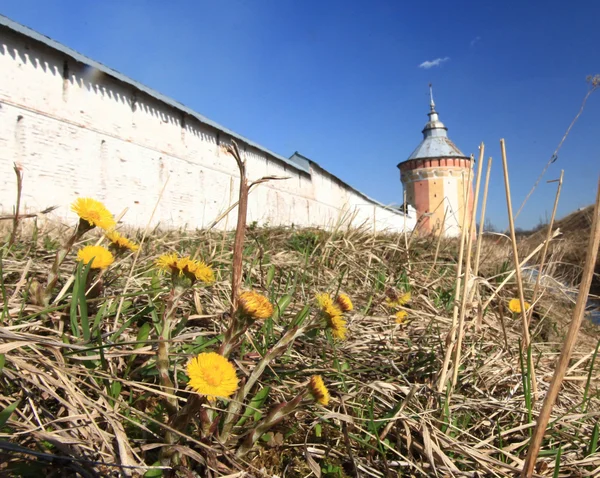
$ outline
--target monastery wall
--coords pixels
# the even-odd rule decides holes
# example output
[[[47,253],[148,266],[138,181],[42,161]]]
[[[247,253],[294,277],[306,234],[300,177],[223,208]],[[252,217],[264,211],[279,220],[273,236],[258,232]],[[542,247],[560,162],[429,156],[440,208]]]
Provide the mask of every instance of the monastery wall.
[[[305,158],[285,158],[267,150],[188,109],[32,31],[0,17],[0,210],[11,212],[15,202],[16,188],[13,161],[23,168],[22,212],[37,211],[53,205],[61,206],[53,213],[62,218],[74,218],[68,207],[77,196],[88,196],[102,200],[115,215],[128,208],[122,222],[135,226],[145,227],[158,201],[152,223],[168,227],[204,228],[208,226],[237,200],[239,175],[234,159],[222,151],[221,146],[235,139],[246,158],[248,175],[251,180],[266,176],[285,176],[289,179],[258,185],[250,195],[248,221],[261,224],[332,227],[342,216],[352,216],[354,225],[364,224],[379,231],[412,229],[416,221],[414,210],[407,217],[372,200]],[[235,225],[236,208],[216,227],[232,229]]]

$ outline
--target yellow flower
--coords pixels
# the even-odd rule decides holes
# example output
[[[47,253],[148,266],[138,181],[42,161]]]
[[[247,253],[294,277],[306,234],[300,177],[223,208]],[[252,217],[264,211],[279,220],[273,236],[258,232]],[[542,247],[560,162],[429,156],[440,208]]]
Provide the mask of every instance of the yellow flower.
[[[109,230],[115,227],[116,223],[112,215],[101,202],[98,201],[91,198],[79,198],[72,204],[72,210],[80,217],[81,221],[86,221],[89,227],[99,227],[105,230]]]
[[[400,296],[394,291],[391,291],[390,295],[391,297],[386,298],[386,302],[389,307],[399,307],[403,306],[408,303],[411,299],[411,291],[407,292]]]
[[[101,246],[94,246],[88,245],[79,250],[77,256],[78,260],[86,264],[93,260],[91,268],[94,269],[104,269],[111,265],[114,261],[114,258],[111,252],[107,249]]]
[[[336,302],[339,308],[344,312],[352,311],[353,309],[353,304],[351,300],[348,295],[342,293],[336,298]]]
[[[337,317],[342,315],[342,310],[336,305],[328,305],[323,311],[326,316],[330,318],[333,317]]]
[[[225,358],[221,355],[214,352],[208,353],[201,353],[196,357],[191,359],[187,366],[187,373],[189,377],[189,386],[198,393],[207,396],[208,400],[213,400],[217,397],[222,398],[228,398],[238,389],[238,380],[234,366]]]
[[[333,337],[340,340],[345,340],[347,331],[346,322],[340,315],[336,316],[329,317],[329,325],[331,329]]]
[[[106,234],[106,236],[112,243],[116,247],[121,250],[125,250],[127,249],[133,252],[137,251],[139,248],[139,246],[131,241],[127,238],[123,236],[119,233],[115,231],[111,231]]]
[[[402,306],[408,303],[411,299],[411,292],[409,291],[404,294],[399,298],[398,303],[399,306]]]
[[[162,255],[156,260],[156,264],[158,268],[166,272],[175,272],[179,273],[180,271],[178,268],[178,257],[177,253],[172,253],[170,254],[166,254]]]
[[[324,311],[327,307],[329,307],[333,306],[333,301],[330,295],[326,293],[320,293],[316,294],[316,300],[318,305],[320,309]]]
[[[247,291],[239,294],[239,302],[242,312],[246,315],[255,319],[266,319],[272,316],[273,312],[273,306],[265,296],[253,291]]]
[[[202,261],[188,259],[187,264],[188,269],[190,273],[194,275],[195,279],[208,284],[213,283],[215,280],[214,273],[211,267]]]
[[[396,311],[395,318],[396,316],[395,322],[398,324],[404,324],[408,316],[408,314],[406,311],[402,310],[401,310],[397,312]]]
[[[342,311],[338,305],[335,305],[330,295],[325,293],[320,293],[316,295],[316,300],[319,307],[324,314],[329,318],[342,315]]]
[[[514,298],[510,300],[509,305],[509,309],[514,313],[519,313],[522,311],[520,301],[520,299],[516,298]],[[525,310],[529,310],[531,306],[528,302],[524,302],[525,306]]]
[[[317,402],[324,406],[327,406],[329,402],[330,396],[329,392],[324,383],[320,375],[316,375],[311,377],[308,387],[310,393]]]
[[[158,268],[178,276],[184,275],[189,278],[193,282],[197,280],[201,281],[205,283],[210,283],[214,282],[214,273],[212,269],[202,261],[192,260],[189,256],[183,257],[179,257],[177,253],[171,253],[160,256],[157,260],[156,264]]]

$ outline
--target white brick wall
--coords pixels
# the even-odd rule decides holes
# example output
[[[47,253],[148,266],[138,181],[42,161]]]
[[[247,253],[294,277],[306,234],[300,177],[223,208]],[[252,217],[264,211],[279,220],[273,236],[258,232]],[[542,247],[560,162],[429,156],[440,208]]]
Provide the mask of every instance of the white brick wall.
[[[16,192],[13,162],[17,162],[24,169],[23,211],[36,211],[52,205],[61,206],[55,213],[61,218],[72,217],[68,206],[77,196],[91,196],[103,201],[116,214],[129,208],[122,221],[135,226],[146,226],[167,178],[168,182],[152,222],[168,227],[205,227],[225,211],[238,195],[236,162],[220,150],[219,145],[231,141],[229,135],[136,88],[88,65],[78,62],[64,53],[4,26],[0,27],[0,210],[12,212]],[[288,180],[272,182],[258,186],[250,195],[248,221],[271,225],[332,226],[346,213],[354,215],[354,225],[365,224],[378,230],[402,230],[405,224],[411,229],[415,223],[415,213],[408,218],[377,205],[311,162],[310,175],[271,156],[268,152],[238,141],[240,148],[246,152],[248,176],[253,180],[265,175],[288,176]],[[217,227],[232,228],[236,222],[234,209]]]

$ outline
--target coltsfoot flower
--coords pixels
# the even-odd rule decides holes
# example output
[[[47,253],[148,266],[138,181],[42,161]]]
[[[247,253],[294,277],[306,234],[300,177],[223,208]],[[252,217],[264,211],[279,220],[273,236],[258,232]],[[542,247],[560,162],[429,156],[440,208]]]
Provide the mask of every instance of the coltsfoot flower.
[[[522,309],[521,308],[520,299],[518,298],[514,298],[509,301],[509,305],[508,306],[510,310],[514,313],[521,313]],[[525,306],[525,310],[527,311],[532,306],[528,302],[524,302]]]
[[[116,231],[111,231],[106,234],[106,236],[116,248],[122,251],[128,250],[134,252],[139,249],[139,245],[136,244]]]
[[[387,293],[388,297],[386,299],[386,304],[390,307],[394,308],[395,307],[399,307],[403,306],[408,303],[411,299],[411,292],[409,291],[401,295],[395,290],[392,290]]]
[[[340,340],[345,340],[347,332],[346,321],[339,315],[337,316],[333,316],[329,318],[328,322],[332,332],[333,337]]]
[[[85,265],[92,261],[91,269],[104,269],[111,265],[114,261],[114,255],[107,249],[105,247],[88,245],[79,250],[77,256],[78,261],[81,261]]]
[[[273,306],[269,300],[265,296],[253,291],[248,291],[240,293],[239,297],[239,303],[242,313],[254,319],[266,319],[272,316],[274,311]]]
[[[189,256],[179,257],[177,253],[171,253],[160,256],[156,262],[157,267],[165,272],[170,272],[173,276],[178,277],[185,276],[193,282],[197,280],[209,284],[215,281],[213,269],[202,261],[192,260]]]
[[[185,273],[191,274],[197,280],[207,284],[211,284],[215,281],[214,272],[211,267],[202,261],[193,260],[188,257],[180,258],[179,264],[179,268]]]
[[[408,315],[407,311],[401,310],[395,313],[395,320],[396,324],[404,324],[406,321],[408,317]]]
[[[83,224],[88,229],[90,229],[97,226],[105,230],[110,230],[115,227],[116,223],[112,215],[105,206],[101,202],[91,198],[78,198],[72,205],[72,209],[80,218],[80,224]]]
[[[210,400],[217,398],[228,398],[237,390],[239,382],[233,364],[220,354],[213,352],[201,353],[196,357],[192,358],[187,365],[187,374],[189,378],[189,386],[198,393],[205,396]]]
[[[337,339],[344,340],[347,332],[346,323],[342,316],[344,310],[343,307],[352,309],[352,304],[349,298],[343,294],[339,295],[345,297],[340,300],[339,296],[335,303],[329,294],[325,293],[318,293],[316,296],[316,302],[327,322],[327,325],[331,330],[333,337]]]
[[[336,299],[336,303],[338,307],[343,311],[341,312],[348,312],[353,310],[353,304],[351,300],[348,295],[342,293],[341,292]]]
[[[326,293],[319,293],[317,294],[316,295],[316,300],[318,305],[321,310],[323,310],[327,307],[333,305],[333,301],[330,295]]]
[[[310,393],[316,402],[324,406],[328,405],[330,398],[329,392],[322,379],[320,375],[316,375],[311,377],[308,387]]]
[[[325,293],[319,293],[316,295],[316,299],[318,306],[325,315],[325,316],[329,318],[343,315],[342,314],[342,310],[338,305],[334,304],[333,300],[329,294]]]

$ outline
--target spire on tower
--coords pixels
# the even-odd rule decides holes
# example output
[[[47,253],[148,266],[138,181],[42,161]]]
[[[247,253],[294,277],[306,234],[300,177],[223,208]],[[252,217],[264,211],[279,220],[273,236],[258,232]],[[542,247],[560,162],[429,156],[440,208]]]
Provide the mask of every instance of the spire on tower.
[[[430,98],[430,108],[433,113],[435,110],[435,105],[433,97],[432,86],[431,82],[430,84],[429,82]]]
[[[429,120],[422,131],[423,136],[423,140],[410,156],[407,160],[419,159],[442,158],[459,158],[468,159],[452,142],[447,135],[447,129],[444,124],[440,119],[434,101],[432,83],[429,84],[430,102],[430,111],[428,114]]]

